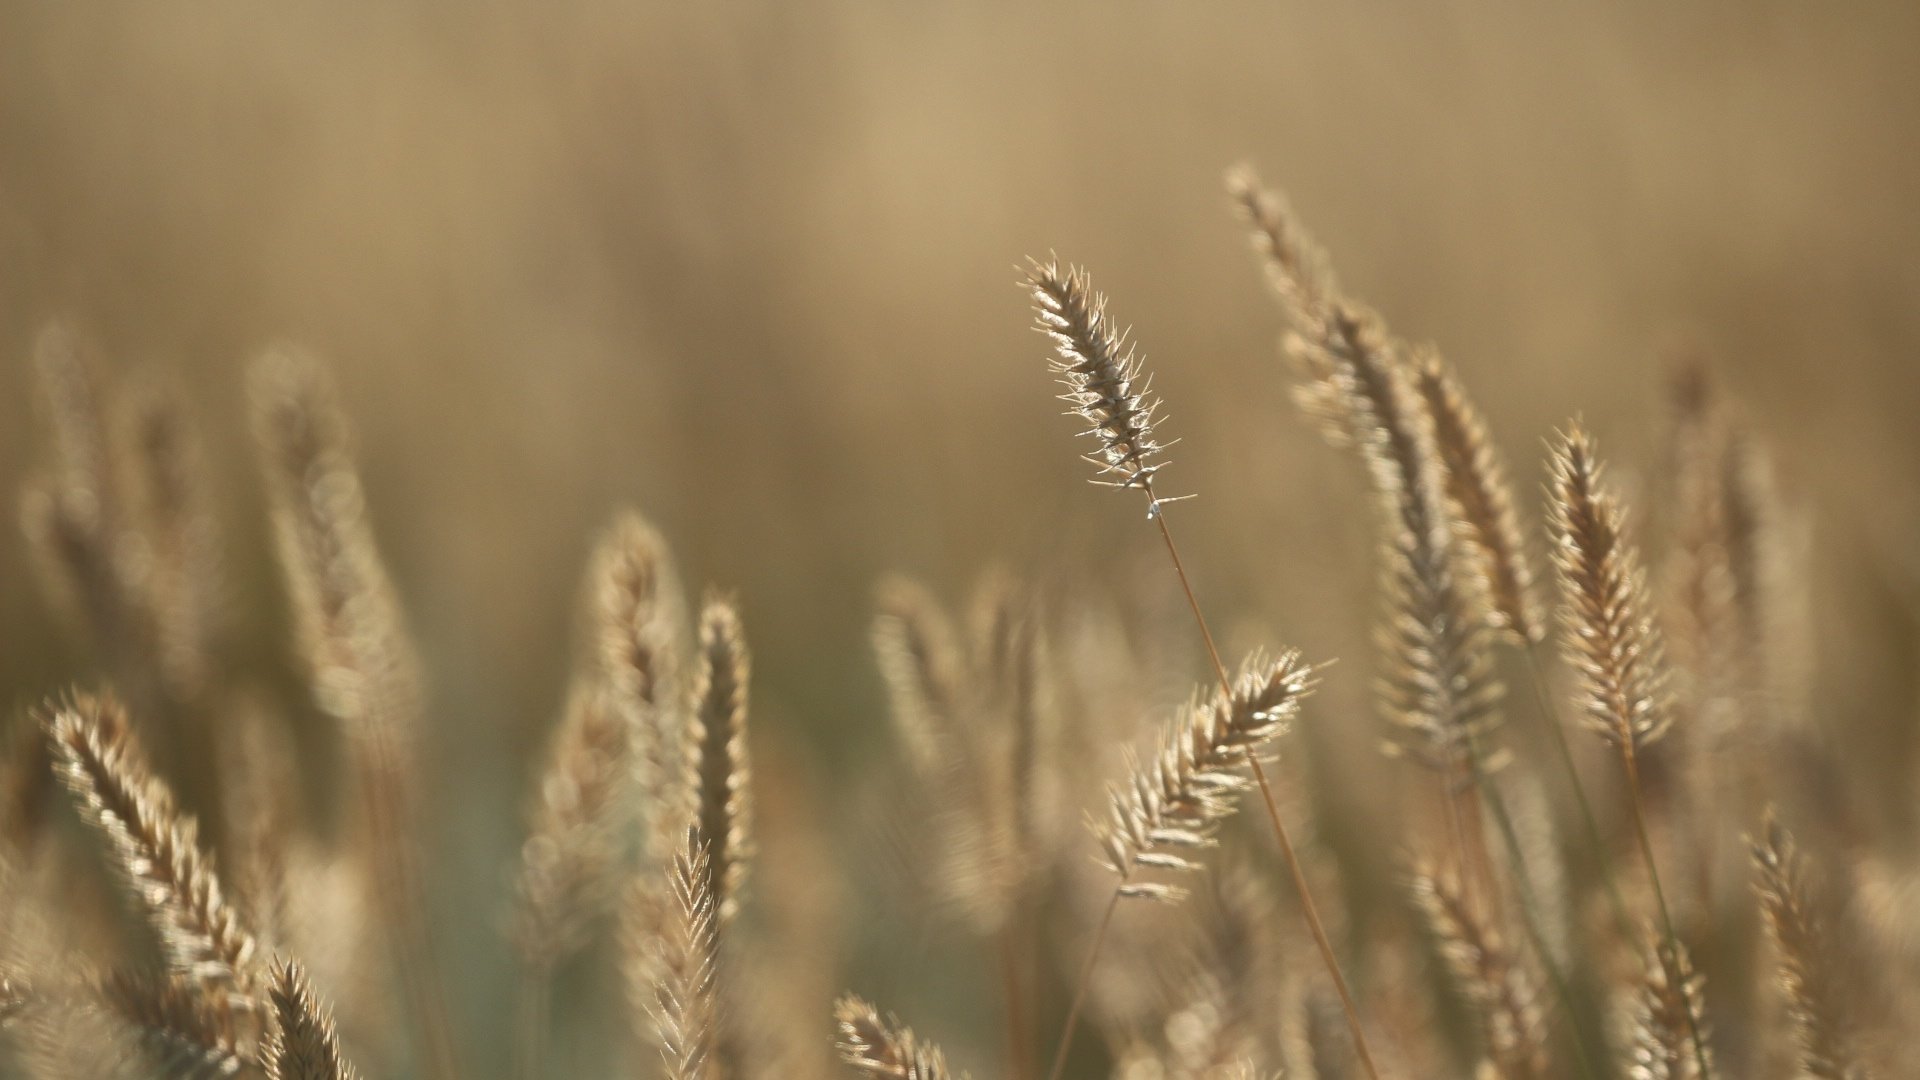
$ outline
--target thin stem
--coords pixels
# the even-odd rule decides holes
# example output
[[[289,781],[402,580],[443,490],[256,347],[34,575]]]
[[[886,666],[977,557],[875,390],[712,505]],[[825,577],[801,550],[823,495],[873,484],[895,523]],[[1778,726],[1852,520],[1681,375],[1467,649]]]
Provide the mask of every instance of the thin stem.
[[[1660,960],[1670,986],[1684,987],[1684,973],[1676,969],[1676,960],[1679,955],[1679,940],[1658,872],[1644,812],[1636,751],[1631,740],[1622,741],[1622,757],[1629,787],[1629,802],[1638,840],[1655,897],[1667,946]],[[1707,1080],[1712,1073],[1703,1037],[1691,1009],[1683,1009],[1703,1080]]]
[[[517,1027],[515,1039],[515,1075],[522,1080],[535,1080],[542,1075],[551,1011],[552,966],[543,960],[528,965],[522,974],[516,995]]]
[[[1372,1056],[1356,1006],[1312,897],[1309,884],[1281,817],[1263,766],[1256,755],[1249,751],[1247,759],[1261,792],[1265,806],[1318,950],[1342,1003],[1345,1019],[1358,1056],[1369,1078],[1379,1080],[1379,1073]],[[1143,486],[1149,501],[1150,515],[1156,524],[1199,630],[1225,699],[1230,701],[1233,695],[1230,680],[1209,627],[1186,572],[1160,503],[1154,495],[1148,480]]]
[[[1012,1080],[1026,1080],[1029,1074],[1029,1057],[1031,1038],[1027,1025],[1018,962],[1019,954],[1011,918],[998,935],[998,955],[1004,1005],[1006,1011],[1008,1076]]]
[[[1312,898],[1308,883],[1287,831],[1281,819],[1263,767],[1250,753],[1249,759],[1290,875],[1302,904],[1302,909],[1324,965],[1329,973],[1339,996],[1356,1051],[1367,1074],[1373,1080],[1379,1080],[1380,1075],[1369,1048],[1353,997],[1340,969],[1329,938]]]
[[[1597,1076],[1574,1012],[1572,988],[1549,947],[1536,912],[1538,900],[1524,871],[1525,858],[1518,834],[1498,787],[1490,783],[1475,739],[1469,735],[1467,745],[1476,788],[1486,791],[1485,803],[1494,817],[1516,871],[1514,879],[1519,889],[1522,919],[1542,965],[1553,983],[1568,1025],[1579,1069],[1590,1080]]]
[[[1589,845],[1601,871],[1603,881],[1619,930],[1629,940],[1634,934],[1633,923],[1614,875],[1611,857],[1599,829],[1598,820],[1584,787],[1556,706],[1547,686],[1545,671],[1539,657],[1539,645],[1529,640],[1524,650],[1540,714],[1549,731],[1577,802]]]
[[[388,909],[385,920],[402,981],[422,1041],[427,1075],[435,1080],[457,1080],[459,1071],[454,1041],[425,908],[424,893],[415,859],[405,846],[409,841],[404,825],[411,820],[399,805],[389,750],[378,746],[368,749],[364,797],[384,880]]]
[[[1048,1080],[1059,1080],[1069,1052],[1095,964],[1103,946],[1115,912],[1123,895],[1120,888],[1116,887],[1101,919],[1086,958],[1081,968],[1058,1048],[1048,1076]]]

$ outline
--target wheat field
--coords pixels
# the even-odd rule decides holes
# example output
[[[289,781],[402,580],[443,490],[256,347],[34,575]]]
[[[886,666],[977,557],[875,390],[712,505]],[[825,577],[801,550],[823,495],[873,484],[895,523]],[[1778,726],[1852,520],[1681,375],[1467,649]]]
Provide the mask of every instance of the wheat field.
[[[1920,1075],[1920,744],[1920,441],[1916,273],[1920,19],[1903,6],[1676,8],[974,5],[256,5],[0,4],[0,477],[17,510],[0,543],[0,1077],[512,1078],[562,1076],[987,1078],[1895,1078]]]

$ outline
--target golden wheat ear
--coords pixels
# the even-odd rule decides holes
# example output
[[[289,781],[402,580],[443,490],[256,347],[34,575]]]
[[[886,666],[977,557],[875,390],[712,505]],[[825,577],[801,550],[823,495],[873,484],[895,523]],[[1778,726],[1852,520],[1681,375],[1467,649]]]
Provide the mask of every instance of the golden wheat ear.
[[[837,1034],[836,1045],[843,1061],[858,1072],[887,1080],[951,1080],[956,1076],[964,1080],[968,1074],[950,1072],[943,1053],[938,1046],[919,1039],[912,1030],[890,1015],[882,1016],[874,1006],[858,996],[846,995],[835,1004],[834,1012]]]
[[[1235,811],[1238,793],[1251,785],[1240,768],[1288,729],[1316,682],[1314,669],[1303,663],[1297,653],[1287,652],[1272,660],[1250,657],[1233,685],[1232,699],[1206,698],[1191,705],[1167,734],[1160,752],[1149,761],[1135,763],[1125,783],[1110,790],[1108,816],[1092,826],[1107,865],[1118,877],[1120,895],[1177,902],[1185,892],[1167,883],[1138,881],[1135,876],[1140,870],[1193,871],[1200,868],[1191,853],[1211,845],[1219,823]]]
[[[592,920],[603,910],[611,888],[621,822],[618,814],[629,773],[629,755],[633,725],[605,689],[585,679],[571,690],[560,728],[554,734],[548,764],[533,805],[529,835],[522,847],[513,938],[525,962],[537,968],[552,968],[585,944]]]
[[[171,792],[150,770],[132,735],[124,710],[111,699],[78,694],[42,707],[42,721],[53,747],[56,770],[79,804],[81,815],[105,837],[122,880],[145,912],[166,953],[170,970],[236,1007],[247,1007],[257,981],[256,943],[226,901],[208,857],[199,847],[195,822],[177,812]]]
[[[1709,1035],[1704,1003],[1704,978],[1695,972],[1683,946],[1669,947],[1653,929],[1640,984],[1632,988],[1622,1009],[1626,1074],[1651,1080],[1705,1080],[1707,1074],[1691,1040],[1691,1033],[1698,1029],[1704,1041]],[[1705,1060],[1705,1069],[1714,1066],[1710,1053]]]
[[[255,427],[301,653],[317,706],[341,726],[359,791],[368,857],[393,956],[422,1037],[430,1076],[451,1080],[458,1074],[457,1053],[434,955],[432,927],[427,918],[416,832],[416,792],[423,776],[414,749],[423,715],[420,673],[395,592],[378,552],[345,418],[323,367],[308,353],[284,345],[269,351],[251,371]]]
[[[910,766],[922,781],[934,780],[949,765],[951,744],[957,736],[959,702],[964,690],[967,662],[951,617],[926,587],[905,578],[887,578],[876,588],[878,611],[872,629],[872,644],[889,695],[890,713]]]
[[[1515,954],[1482,912],[1467,900],[1458,877],[1425,864],[1413,870],[1409,890],[1444,963],[1455,991],[1470,1009],[1480,1029],[1488,1058],[1504,1080],[1525,1080],[1550,1076],[1545,1019],[1538,1001],[1537,984],[1520,956]]]
[[[667,883],[668,895],[637,893],[631,930],[636,936],[629,944],[629,980],[643,980],[644,986],[629,986],[652,1019],[652,1033],[663,1056],[666,1076],[673,1080],[705,1080],[716,1072],[713,1062],[720,1034],[719,963],[719,911],[712,889],[714,879],[704,841],[697,828],[689,828]]]
[[[341,723],[348,737],[361,747],[378,744],[382,755],[393,754],[419,721],[419,674],[394,590],[378,551],[354,457],[350,430],[322,365],[308,353],[281,346],[269,352],[251,371],[255,434],[262,451],[273,518],[302,655],[310,673],[313,694],[321,709]]]
[[[1436,350],[1426,349],[1414,358],[1414,379],[1433,426],[1434,442],[1446,475],[1446,487],[1456,528],[1471,567],[1482,584],[1481,594],[1489,623],[1530,643],[1545,639],[1545,620],[1534,595],[1534,575],[1504,467],[1484,423],[1449,366]]]
[[[43,395],[54,451],[51,469],[28,485],[21,503],[21,521],[50,601],[97,654],[103,665],[130,687],[142,692],[151,687],[152,627],[133,573],[138,563],[128,557],[122,480],[109,434],[104,391],[77,334],[58,323],[41,332],[34,349],[34,366]]]
[[[1551,458],[1549,527],[1561,585],[1564,652],[1580,678],[1579,703],[1588,726],[1610,741],[1637,751],[1664,735],[1671,719],[1665,703],[1664,647],[1652,614],[1638,553],[1624,533],[1625,513],[1604,482],[1603,468],[1585,428],[1575,421],[1555,443]]]
[[[694,692],[687,739],[697,755],[689,781],[697,793],[697,819],[706,850],[703,861],[712,877],[710,889],[719,926],[727,926],[738,912],[752,849],[750,767],[747,737],[748,697],[751,662],[737,607],[731,599],[714,595],[706,600],[699,627],[700,673]]]
[[[1107,314],[1105,298],[1093,290],[1087,271],[1052,261],[1043,264],[1031,261],[1026,282],[1034,303],[1037,329],[1052,339],[1057,355],[1051,365],[1066,391],[1060,396],[1087,425],[1085,433],[1093,438],[1096,450],[1084,457],[1098,469],[1093,482],[1107,486],[1140,488],[1149,494],[1153,513],[1168,499],[1152,497],[1154,476],[1167,464],[1161,458],[1166,445],[1157,440],[1155,430],[1160,402],[1143,370],[1145,363]]]
[[[304,969],[296,960],[284,959],[275,964],[270,977],[269,994],[278,1024],[261,1057],[268,1080],[358,1080],[359,1074],[342,1054],[331,1011],[317,998]]]
[[[248,1062],[241,1050],[232,1012],[202,995],[199,987],[176,976],[157,980],[119,973],[102,980],[95,990],[96,999],[119,1027],[133,1055],[150,1075],[166,1077],[231,1077],[245,1073]]]
[[[1250,240],[1270,284],[1283,305],[1302,317],[1322,310],[1340,291],[1325,251],[1306,230],[1282,193],[1265,186],[1250,165],[1240,164],[1226,173],[1226,188],[1249,231]]]
[[[173,702],[203,703],[215,668],[215,644],[222,616],[221,555],[216,523],[211,511],[206,459],[178,391],[169,385],[144,380],[131,388],[126,427],[125,471],[129,482],[129,512],[146,548],[143,596],[152,622],[156,665]]]
[[[685,601],[668,546],[658,531],[636,512],[620,513],[601,536],[592,556],[586,586],[588,621],[594,645],[592,676],[606,686],[611,702],[630,717],[631,811],[640,818],[645,854],[655,866],[669,866],[678,850],[693,793],[686,789],[687,736],[681,670],[685,649]]]
[[[1813,878],[1793,839],[1769,809],[1758,834],[1748,839],[1762,915],[1777,952],[1776,972],[1793,1024],[1801,1074],[1821,1080],[1865,1080],[1869,1073],[1857,1047],[1847,998],[1849,987],[1868,980],[1837,966],[1841,954],[1819,915]]]

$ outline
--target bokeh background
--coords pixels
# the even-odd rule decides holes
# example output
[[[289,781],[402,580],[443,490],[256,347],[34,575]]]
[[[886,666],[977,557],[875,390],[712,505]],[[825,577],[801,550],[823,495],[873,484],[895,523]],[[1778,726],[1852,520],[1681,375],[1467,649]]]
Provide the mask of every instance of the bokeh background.
[[[1873,799],[1908,791],[1920,630],[1920,9],[1908,4],[986,3],[110,3],[0,0],[0,490],[16,491],[46,454],[27,355],[42,324],[65,317],[95,342],[109,372],[178,386],[209,446],[228,543],[232,665],[269,683],[293,672],[246,424],[244,368],[269,342],[296,339],[327,357],[357,425],[375,522],[430,674],[436,889],[475,1040],[502,1038],[476,1021],[504,1003],[507,955],[492,942],[534,752],[558,707],[568,668],[578,577],[593,533],[619,506],[638,506],[673,542],[687,579],[737,590],[756,651],[755,750],[828,820],[858,812],[845,781],[886,755],[882,689],[866,644],[874,579],[902,570],[954,596],[988,563],[1064,589],[1106,587],[1155,555],[1136,501],[1088,488],[1016,281],[1023,257],[1053,251],[1088,266],[1143,345],[1169,407],[1180,530],[1204,600],[1233,631],[1344,658],[1316,712],[1327,775],[1361,781],[1376,769],[1365,657],[1375,578],[1360,476],[1292,410],[1274,343],[1280,324],[1221,188],[1222,169],[1244,159],[1289,193],[1342,272],[1408,339],[1436,341],[1474,390],[1528,495],[1537,487],[1542,436],[1583,413],[1631,491],[1657,466],[1672,355],[1704,354],[1773,445],[1786,489],[1813,518],[1818,720],[1867,748],[1848,775]],[[0,530],[0,700],[20,707],[90,670],[37,591],[18,529]],[[889,931],[849,926],[855,979]],[[939,1000],[896,970],[883,986]]]

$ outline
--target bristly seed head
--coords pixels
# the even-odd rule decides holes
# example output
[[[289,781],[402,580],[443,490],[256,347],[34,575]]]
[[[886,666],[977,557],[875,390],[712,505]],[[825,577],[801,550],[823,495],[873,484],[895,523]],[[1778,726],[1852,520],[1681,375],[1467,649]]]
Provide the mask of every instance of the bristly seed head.
[[[1142,866],[1173,871],[1198,870],[1198,865],[1179,852],[1211,846],[1213,829],[1235,809],[1235,795],[1249,784],[1240,767],[1286,730],[1315,683],[1315,669],[1302,663],[1297,652],[1286,652],[1273,662],[1251,656],[1234,682],[1231,700],[1216,695],[1192,705],[1167,735],[1163,748],[1150,762],[1133,764],[1126,784],[1111,789],[1108,819],[1091,824],[1103,850],[1103,863],[1119,875],[1121,895],[1169,901],[1181,899],[1183,892],[1167,884],[1133,882],[1133,873]]]
[[[1662,737],[1671,721],[1664,702],[1664,647],[1653,617],[1637,552],[1623,534],[1624,512],[1611,492],[1602,486],[1602,469],[1588,434],[1575,422],[1554,448],[1551,465],[1549,516],[1554,558],[1562,585],[1565,652],[1580,676],[1580,702],[1589,726],[1613,742],[1638,750]]]
[[[1106,310],[1106,298],[1093,290],[1086,271],[1050,260],[1046,263],[1032,262],[1026,279],[1035,303],[1036,328],[1051,339],[1059,356],[1049,362],[1067,391],[1061,396],[1086,423],[1099,448],[1085,458],[1099,469],[1095,482],[1106,486],[1142,488],[1152,496],[1153,477],[1167,463],[1155,460],[1167,446],[1154,440],[1155,415],[1160,403],[1124,330],[1116,330]],[[1149,513],[1157,513],[1160,505],[1170,499],[1155,499]]]

